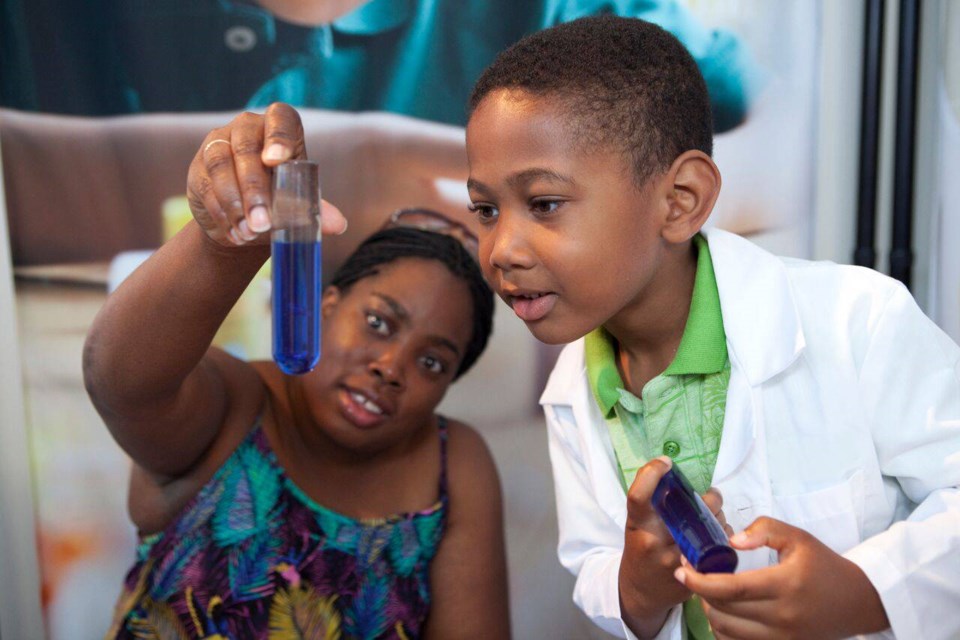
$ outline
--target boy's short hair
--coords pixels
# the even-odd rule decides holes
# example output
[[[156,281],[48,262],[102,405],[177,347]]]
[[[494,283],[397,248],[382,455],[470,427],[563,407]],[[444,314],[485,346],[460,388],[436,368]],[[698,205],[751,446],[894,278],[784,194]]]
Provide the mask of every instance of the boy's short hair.
[[[694,59],[678,39],[657,25],[637,19],[605,15],[583,18],[546,29],[527,36],[500,54],[477,81],[469,101],[470,116],[487,95],[499,89],[518,89],[538,97],[547,96],[558,101],[571,117],[575,135],[586,144],[618,147],[631,156],[638,187],[657,172],[665,170],[681,153],[695,148],[712,155],[712,117],[709,97],[705,82]]]

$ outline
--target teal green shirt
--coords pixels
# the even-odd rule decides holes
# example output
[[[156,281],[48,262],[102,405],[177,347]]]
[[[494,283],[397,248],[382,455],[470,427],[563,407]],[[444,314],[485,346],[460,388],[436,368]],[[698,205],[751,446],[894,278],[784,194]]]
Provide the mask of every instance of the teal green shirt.
[[[51,20],[49,3],[9,0],[0,11],[0,39],[5,53],[0,81],[0,105],[28,110],[93,115],[147,111],[229,111],[264,106],[279,99],[297,106],[347,111],[382,110],[458,125],[466,123],[466,101],[477,78],[499,53],[528,33],[583,16],[605,13],[643,18],[662,26],[683,41],[703,71],[714,109],[715,131],[725,131],[744,120],[750,88],[758,71],[740,40],[728,31],[708,29],[676,0],[371,0],[326,26],[304,27],[278,20],[251,0],[132,0],[104,5],[96,1]]]
[[[698,492],[703,494],[710,486],[721,439],[730,367],[717,285],[707,242],[699,233],[694,239],[697,250],[697,269],[688,317],[676,355],[665,371],[645,384],[639,397],[625,388],[617,366],[617,347],[613,338],[601,328],[587,335],[585,341],[586,368],[590,386],[607,423],[625,489],[631,485],[638,469],[651,459],[664,454],[671,457]],[[684,605],[684,617],[690,636],[698,640],[713,637],[700,605],[693,600]]]

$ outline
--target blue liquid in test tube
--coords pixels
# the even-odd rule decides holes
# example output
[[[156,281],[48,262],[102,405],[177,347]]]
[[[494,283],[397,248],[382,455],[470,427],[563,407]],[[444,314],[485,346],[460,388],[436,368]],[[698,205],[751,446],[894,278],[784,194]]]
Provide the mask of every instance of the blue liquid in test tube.
[[[653,494],[652,505],[666,525],[684,556],[696,570],[702,573],[732,573],[736,568],[738,560],[735,550],[729,545],[727,536],[720,523],[678,468],[673,467],[662,477]]]
[[[283,372],[290,374],[301,374],[313,369],[320,357],[320,323],[319,302],[321,294],[321,245],[319,241],[293,241],[272,240],[273,305],[273,358]]]
[[[287,374],[302,374],[314,369],[320,357],[321,343],[321,252],[319,171],[316,163],[298,160],[284,163],[275,168],[274,173],[271,221],[273,229],[271,234],[272,278],[273,357],[279,368]]]

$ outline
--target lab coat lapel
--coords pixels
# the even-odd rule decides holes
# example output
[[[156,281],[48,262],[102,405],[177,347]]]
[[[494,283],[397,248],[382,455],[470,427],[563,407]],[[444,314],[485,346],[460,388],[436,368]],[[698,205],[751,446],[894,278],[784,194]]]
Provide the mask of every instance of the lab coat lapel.
[[[728,348],[732,363],[740,365],[750,387],[757,387],[784,370],[798,358],[805,345],[798,312],[784,264],[781,260],[740,237],[715,228],[705,232],[714,266]]]
[[[715,270],[731,366],[722,436],[712,483],[724,496],[724,511],[734,530],[741,530],[760,516],[772,514],[772,500],[764,416],[763,395],[774,377],[788,368],[800,355],[805,345],[800,319],[783,261],[737,236],[716,229],[706,232]],[[750,552],[740,552],[741,569],[758,568],[776,561],[775,554],[765,548]]]
[[[583,337],[567,347],[561,355],[540,399],[540,404],[569,407],[577,426],[576,435],[583,464],[599,506],[621,529],[626,524],[626,495],[622,487],[615,455],[606,422],[587,382],[583,343]]]
[[[764,383],[783,371],[798,358],[805,344],[799,316],[784,265],[781,260],[740,237],[717,229],[705,231],[714,265],[731,367],[723,432],[713,479],[715,485],[722,483],[744,463],[753,448],[758,455],[751,456],[751,467],[743,469],[739,480],[752,487],[751,494],[756,495],[761,486],[770,486],[766,460],[761,389]]]

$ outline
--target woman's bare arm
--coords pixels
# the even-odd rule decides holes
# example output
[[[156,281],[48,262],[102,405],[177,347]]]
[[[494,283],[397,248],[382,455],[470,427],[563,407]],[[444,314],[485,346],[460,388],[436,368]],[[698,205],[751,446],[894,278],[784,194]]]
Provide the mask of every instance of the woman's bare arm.
[[[425,631],[427,639],[510,639],[509,605],[501,489],[495,464],[485,443],[473,429],[460,423],[451,422],[449,435],[448,474],[449,507],[447,527],[431,569],[432,604]]]
[[[208,350],[215,333],[237,299],[270,254],[266,244],[227,248],[209,239],[194,221],[154,254],[110,296],[93,323],[84,348],[83,366],[85,383],[91,399],[119,444],[144,469],[160,476],[177,477],[188,471],[211,445],[227,417],[230,395],[250,385],[252,394],[259,378],[237,371],[248,366],[223,354]]]

